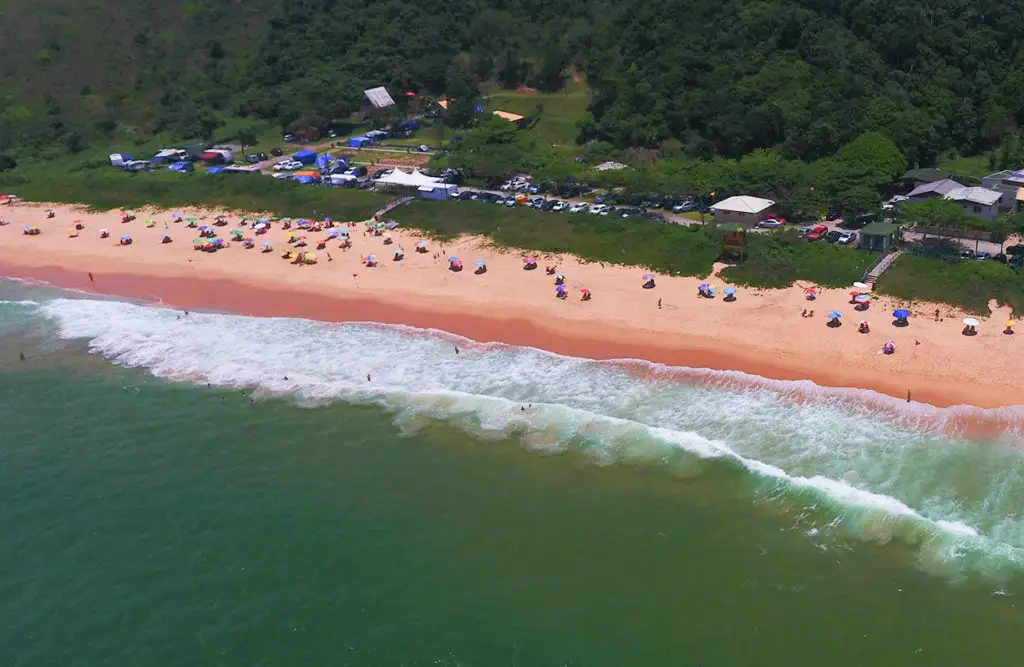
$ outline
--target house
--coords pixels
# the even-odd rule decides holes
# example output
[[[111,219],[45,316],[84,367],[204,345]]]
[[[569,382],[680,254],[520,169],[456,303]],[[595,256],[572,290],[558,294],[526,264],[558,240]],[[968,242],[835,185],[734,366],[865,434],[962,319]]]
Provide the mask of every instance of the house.
[[[886,253],[894,246],[901,236],[901,226],[896,224],[876,222],[867,225],[859,230],[858,249]]]
[[[715,223],[734,222],[746,226],[755,225],[765,219],[775,203],[771,200],[750,196],[733,196],[712,205],[710,209],[714,215]]]
[[[944,198],[956,202],[962,206],[967,214],[987,220],[994,220],[1000,213],[1000,204],[1005,193],[981,187],[962,187],[947,193]]]
[[[924,183],[916,187],[906,195],[908,200],[913,203],[919,203],[929,199],[945,197],[950,192],[954,190],[962,189],[966,186],[958,182],[950,179],[940,179],[940,180]]]
[[[988,175],[982,179],[982,184],[987,189],[1000,192],[1002,196],[998,207],[1000,213],[1008,212],[1022,209],[1022,205],[1018,204],[1020,191],[1024,186],[1024,169],[1015,171],[1005,170]]]
[[[913,189],[926,184],[951,178],[952,174],[943,170],[935,168],[924,168],[920,169],[913,169],[906,172],[900,177],[900,182],[909,189]]]

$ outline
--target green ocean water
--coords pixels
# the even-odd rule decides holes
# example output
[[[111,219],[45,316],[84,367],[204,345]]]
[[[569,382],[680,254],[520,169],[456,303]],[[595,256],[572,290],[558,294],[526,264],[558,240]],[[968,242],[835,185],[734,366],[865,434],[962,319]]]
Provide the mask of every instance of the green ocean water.
[[[749,483],[728,468],[707,468],[699,474],[634,462],[605,463],[575,448],[556,455],[535,451],[523,434],[483,438],[448,420],[429,418],[410,431],[387,407],[331,400],[312,407],[285,397],[159,379],[88,353],[83,343],[47,343],[35,329],[13,328],[0,343],[0,666],[65,665],[316,665],[617,666],[916,665],[1019,665],[1022,648],[1019,576],[946,578],[917,567],[916,544],[838,539],[826,544],[807,533],[793,504],[750,494]]]

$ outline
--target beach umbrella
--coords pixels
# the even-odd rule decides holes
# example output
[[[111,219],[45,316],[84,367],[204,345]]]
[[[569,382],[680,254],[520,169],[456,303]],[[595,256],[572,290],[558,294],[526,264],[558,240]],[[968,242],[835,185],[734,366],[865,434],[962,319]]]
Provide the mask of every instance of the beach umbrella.
[[[864,325],[869,326],[869,321],[867,320],[862,320],[860,323],[860,325]]]
[[[861,290],[866,290],[870,289],[868,285],[862,282],[853,282],[853,287],[858,289]]]
[[[557,280],[564,280],[565,278],[564,274],[558,273],[554,275],[554,278]]]
[[[732,295],[736,294],[737,290],[734,286],[729,286],[724,288],[723,293],[726,295]]]
[[[338,237],[338,230],[332,229],[326,233],[325,239],[333,239]]]
[[[582,288],[580,291],[584,294],[589,294],[590,292],[590,290],[586,288]]]
[[[647,281],[652,280],[655,278],[654,274],[648,273],[643,275],[643,280]],[[707,283],[703,284],[706,285],[706,284]]]
[[[199,231],[201,232],[205,231],[210,228],[209,227],[205,225],[199,227]]]
[[[350,235],[350,230],[346,228],[339,228],[336,230],[336,234],[342,236],[346,236],[346,237]]]
[[[973,318],[965,318],[962,320],[964,325],[971,326],[977,326],[979,325],[979,321],[977,319]]]
[[[289,217],[284,217],[280,219],[283,222],[290,222],[292,219]]]
[[[523,260],[525,264],[533,264],[537,262],[536,258],[531,256],[531,257],[524,258],[524,260]]]
[[[810,287],[805,289],[805,293],[808,294],[814,294],[816,293],[816,289],[812,287]]]
[[[257,223],[265,223],[270,222],[270,218],[266,217],[262,218],[257,219]]]
[[[459,261],[458,257],[452,256],[448,258],[448,262],[451,263]]]
[[[189,217],[185,219],[189,222],[197,222],[198,220],[198,218],[194,217]]]
[[[165,232],[165,233],[162,234],[163,239],[164,238],[169,238],[170,236],[170,234]]]
[[[176,211],[172,213],[172,215],[173,217],[180,218],[182,217],[182,212],[178,211]]]
[[[371,254],[366,257],[366,261],[375,261],[377,260],[377,256],[375,254]]]
[[[243,215],[238,217],[240,221],[245,221],[247,220],[247,216]]]
[[[429,244],[427,241],[422,241],[417,243],[417,247],[420,248],[427,248]]]
[[[911,314],[908,309],[897,309],[893,311],[892,315],[895,319],[899,319],[901,320],[909,318]]]
[[[827,313],[826,317],[830,319],[841,319],[842,315],[843,314],[839,311],[829,311],[831,312]]]
[[[326,222],[333,222],[333,218],[331,217],[327,217],[323,220]]]
[[[271,247],[271,243],[269,241],[265,241],[262,243],[262,247]]]
[[[859,294],[854,297],[854,301],[858,303],[867,303],[871,301],[871,296],[867,294]]]
[[[196,245],[204,245],[208,242],[207,239],[201,237],[199,238],[194,239],[193,244]]]
[[[1016,325],[1016,322],[1013,320],[1008,320],[1005,325],[1008,329]]]
[[[267,224],[263,222],[258,222],[254,227],[255,230],[259,230],[266,229],[268,225]]]
[[[556,286],[556,292],[560,293],[564,293],[566,290],[566,286],[564,285],[560,285]]]
[[[486,261],[484,260],[478,260],[474,262],[474,265],[479,266],[484,266],[486,265]]]
[[[102,228],[99,230],[100,234],[104,234],[108,233],[108,230],[104,228]]]
[[[396,229],[399,225],[399,223],[394,221],[390,221],[384,226],[388,230],[392,230]]]

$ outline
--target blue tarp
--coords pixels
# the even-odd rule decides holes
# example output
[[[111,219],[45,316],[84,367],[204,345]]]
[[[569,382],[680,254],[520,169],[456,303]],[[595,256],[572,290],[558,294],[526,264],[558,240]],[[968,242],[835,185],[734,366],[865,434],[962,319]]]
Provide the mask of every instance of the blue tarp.
[[[372,140],[365,136],[357,136],[349,139],[348,145],[349,147],[360,148],[367,145],[372,144]]]
[[[301,175],[295,177],[295,180],[301,183],[307,184],[316,182],[314,178],[310,176],[305,176]]]
[[[332,160],[331,156],[327,155],[320,155],[316,157],[315,163],[318,168],[326,168],[330,164]]]
[[[194,170],[194,166],[193,163],[185,161],[176,162],[169,167],[169,170],[179,172],[190,172]]]
[[[292,158],[296,161],[300,162],[305,165],[311,164],[315,162],[317,158],[316,151],[306,149],[293,154]]]
[[[207,172],[209,174],[216,174],[224,172],[226,166],[215,166],[208,169]]]

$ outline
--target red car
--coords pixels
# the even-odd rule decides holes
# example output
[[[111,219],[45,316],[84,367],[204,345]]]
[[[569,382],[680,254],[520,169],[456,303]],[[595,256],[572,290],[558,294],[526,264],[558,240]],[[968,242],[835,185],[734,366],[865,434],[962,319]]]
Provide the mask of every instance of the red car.
[[[822,224],[813,228],[808,235],[808,240],[818,240],[822,238],[828,231],[828,227]]]

